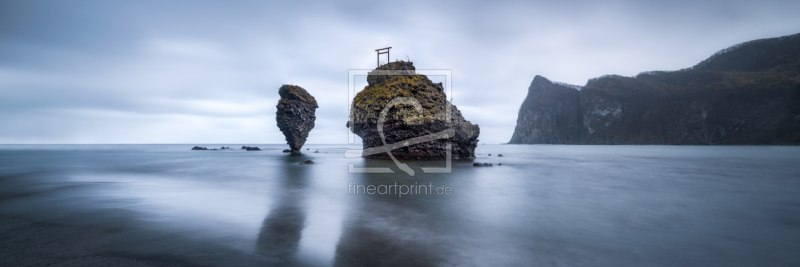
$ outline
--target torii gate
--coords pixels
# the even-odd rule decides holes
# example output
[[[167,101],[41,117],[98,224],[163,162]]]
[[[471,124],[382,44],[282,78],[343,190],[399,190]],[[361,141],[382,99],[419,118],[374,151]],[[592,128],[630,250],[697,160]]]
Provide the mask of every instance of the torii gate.
[[[380,66],[380,61],[379,63],[380,54],[387,54],[387,62],[388,64],[390,60],[389,49],[393,48],[391,47],[387,47],[385,48],[378,49],[374,50],[377,52],[377,64],[379,68]],[[387,50],[384,52],[379,52],[383,50]]]

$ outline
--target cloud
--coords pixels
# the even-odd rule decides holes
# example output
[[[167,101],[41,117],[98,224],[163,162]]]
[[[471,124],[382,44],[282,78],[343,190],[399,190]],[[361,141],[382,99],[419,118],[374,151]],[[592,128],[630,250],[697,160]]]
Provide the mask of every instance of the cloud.
[[[203,59],[227,59],[231,57],[230,53],[220,44],[201,40],[180,40],[156,39],[154,40],[149,40],[147,46],[147,52],[154,54],[154,56],[167,57],[183,57]]]
[[[355,1],[333,3],[227,2],[96,2],[80,5],[58,2],[5,2],[0,7],[0,123],[11,126],[0,131],[0,143],[283,143],[283,137],[273,121],[281,84],[297,84],[309,90],[318,100],[317,123],[307,143],[346,143],[348,69],[367,69],[376,67],[374,49],[392,45],[392,60],[408,56],[419,69],[451,69],[453,74],[453,100],[468,120],[481,125],[481,143],[507,142],[513,132],[519,107],[535,74],[557,81],[582,85],[589,79],[606,74],[634,75],[647,70],[673,70],[691,66],[721,49],[740,42],[800,32],[800,4],[796,1],[680,1],[658,2],[627,1],[513,2],[404,2],[382,3]]]

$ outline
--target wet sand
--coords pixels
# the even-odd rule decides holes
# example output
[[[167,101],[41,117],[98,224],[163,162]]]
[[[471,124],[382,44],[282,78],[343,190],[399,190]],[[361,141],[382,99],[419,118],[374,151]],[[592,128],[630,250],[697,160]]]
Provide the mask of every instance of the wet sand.
[[[0,209],[0,266],[272,266],[277,264],[259,255],[244,252],[210,240],[194,239],[172,233],[143,228],[134,223],[136,214],[122,209],[110,209],[76,212],[63,212],[53,207],[40,207],[35,211],[28,210],[21,213],[10,209]],[[45,183],[34,183],[26,181],[37,174],[0,175],[0,206],[16,206],[17,200],[34,198],[60,191],[74,189],[74,186],[45,187]]]
[[[41,221],[14,215],[0,214],[0,266],[48,266],[52,265],[63,266],[268,266],[273,264],[261,256],[243,253],[214,242],[188,239],[166,233],[121,227],[74,225],[49,221]]]

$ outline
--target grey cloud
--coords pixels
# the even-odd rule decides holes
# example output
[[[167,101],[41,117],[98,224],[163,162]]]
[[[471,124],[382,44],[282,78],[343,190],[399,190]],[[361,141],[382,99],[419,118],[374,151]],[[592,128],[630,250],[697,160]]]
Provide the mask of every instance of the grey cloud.
[[[311,133],[308,143],[342,143],[347,141],[347,70],[375,68],[375,48],[393,46],[392,59],[410,57],[419,69],[452,69],[454,100],[466,118],[482,126],[480,142],[495,143],[506,142],[513,132],[517,112],[532,78],[538,74],[555,81],[582,85],[591,77],[607,74],[634,75],[640,71],[681,69],[692,65],[719,50],[739,42],[800,32],[799,1],[547,1],[494,2],[472,1],[432,2],[428,1],[375,3],[366,1],[324,2],[250,2],[150,1],[125,2],[2,1],[0,11],[0,123],[13,126],[0,130],[0,143],[282,143],[284,139],[273,122],[278,88],[288,82],[307,88],[320,101],[317,126]]]

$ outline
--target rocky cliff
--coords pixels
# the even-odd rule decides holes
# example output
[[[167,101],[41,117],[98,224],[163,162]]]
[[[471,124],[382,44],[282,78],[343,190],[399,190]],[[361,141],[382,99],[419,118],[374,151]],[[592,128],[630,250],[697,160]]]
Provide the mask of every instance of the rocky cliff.
[[[589,80],[585,86],[580,87],[552,82],[540,76],[535,77],[519,112],[516,129],[509,143],[516,144],[747,144],[800,144],[800,34],[748,42],[721,51],[693,67],[677,71],[657,71],[645,72],[633,77],[609,75]]]
[[[276,119],[278,127],[283,133],[291,149],[291,154],[301,154],[300,150],[304,144],[310,131],[315,127],[315,111],[318,106],[315,98],[304,89],[298,86],[292,85],[283,85],[279,90],[280,99],[277,106]]]
[[[477,145],[480,130],[478,125],[474,125],[464,119],[457,107],[448,101],[441,83],[433,83],[424,75],[417,75],[411,62],[397,61],[380,66],[367,76],[368,85],[355,96],[351,109],[351,121],[346,124],[354,133],[362,138],[364,149],[381,147],[385,145],[394,145],[390,150],[393,156],[399,159],[413,159],[424,160],[445,158],[449,142],[453,158],[475,158],[474,150]],[[365,157],[374,158],[390,158],[387,153],[370,154],[365,152]]]
[[[510,143],[527,143],[568,144],[576,142],[582,125],[579,106],[579,91],[573,88],[553,83],[544,77],[537,75],[531,84],[526,99],[520,109],[516,128]]]

